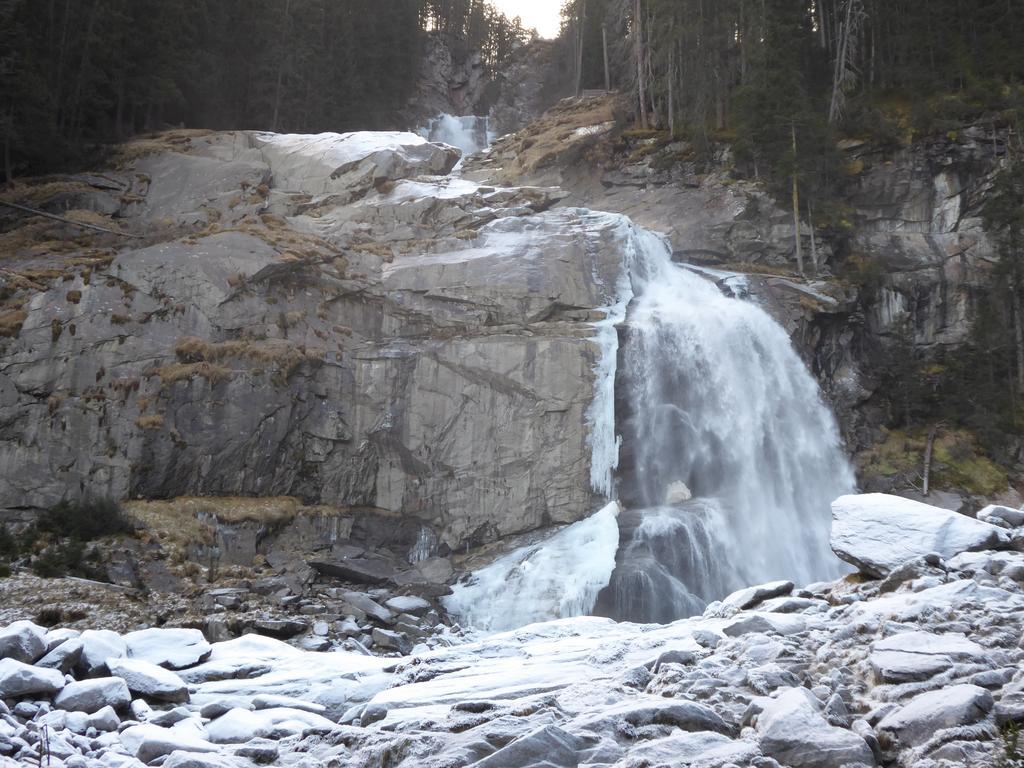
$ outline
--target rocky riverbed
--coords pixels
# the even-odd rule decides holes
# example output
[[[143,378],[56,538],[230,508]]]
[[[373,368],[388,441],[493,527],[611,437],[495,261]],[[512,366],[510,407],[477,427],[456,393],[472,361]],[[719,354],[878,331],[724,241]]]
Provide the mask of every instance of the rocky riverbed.
[[[665,625],[638,625],[585,616],[537,624],[500,634],[449,639],[450,645],[432,649],[422,644],[398,658],[345,652],[309,652],[258,634],[210,644],[198,630],[147,628],[121,634],[97,627],[81,632],[17,622],[0,631],[0,764],[75,766],[226,768],[268,763],[299,766],[469,766],[519,768],[590,766],[739,766],[811,768],[848,765],[975,766],[995,764],[1006,748],[1001,729],[1024,720],[1024,568],[1022,512],[994,506],[975,519],[899,498],[877,495],[841,497],[833,506],[835,552],[859,570],[835,582],[798,586],[783,581],[745,589],[709,606],[704,615]]]

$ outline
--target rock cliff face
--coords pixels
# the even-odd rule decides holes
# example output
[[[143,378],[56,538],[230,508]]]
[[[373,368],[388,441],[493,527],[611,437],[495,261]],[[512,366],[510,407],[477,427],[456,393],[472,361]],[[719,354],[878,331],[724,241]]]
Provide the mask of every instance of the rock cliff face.
[[[569,60],[560,41],[537,39],[517,47],[498,71],[489,71],[478,51],[458,52],[438,33],[427,37],[419,69],[420,74],[415,93],[406,110],[409,127],[418,127],[440,114],[486,116],[489,120],[489,130],[499,135],[519,130],[540,116],[560,99],[572,94],[574,85]]]
[[[67,497],[164,498],[188,494],[293,495],[312,503],[370,508],[420,521],[435,531],[442,551],[581,517],[593,510],[587,418],[599,352],[591,325],[613,301],[621,260],[634,234],[627,219],[570,209],[548,210],[558,197],[551,189],[488,187],[435,175],[449,171],[458,153],[408,134],[297,137],[227,133],[188,136],[174,152],[159,146],[106,179],[111,191],[89,187],[72,203],[76,208],[115,209],[120,226],[147,233],[147,244],[110,253],[107,264],[81,268],[78,250],[62,255],[52,276],[12,294],[24,316],[20,329],[0,343],[0,507],[10,510],[46,508]],[[27,247],[14,262],[24,276],[44,257]]]
[[[902,343],[922,360],[967,342],[980,297],[991,276],[997,256],[981,225],[980,208],[1006,138],[1002,132],[976,125],[952,135],[918,142],[888,154],[864,141],[843,144],[849,176],[843,194],[846,207],[843,220],[835,223],[835,236],[819,236],[812,242],[807,221],[801,222],[801,242],[810,280],[796,280],[795,235],[792,213],[779,207],[761,184],[733,176],[728,148],[722,147],[708,168],[697,164],[690,144],[623,136],[613,97],[562,103],[529,129],[498,142],[489,155],[469,163],[467,174],[473,178],[560,186],[570,193],[564,203],[624,213],[638,224],[669,236],[678,260],[744,275],[738,280],[721,273],[723,291],[750,293],[788,329],[838,416],[848,450],[855,454],[879,440],[889,405],[880,377],[887,351]],[[850,274],[849,264],[860,265],[864,274]]]

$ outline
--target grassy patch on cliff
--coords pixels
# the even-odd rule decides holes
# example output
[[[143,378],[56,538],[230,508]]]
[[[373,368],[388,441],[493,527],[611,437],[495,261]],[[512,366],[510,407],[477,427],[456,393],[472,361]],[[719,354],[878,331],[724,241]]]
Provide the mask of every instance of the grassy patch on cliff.
[[[238,524],[250,522],[274,528],[287,524],[299,516],[339,517],[350,514],[347,508],[323,506],[306,506],[296,497],[241,497],[235,496],[213,497],[186,496],[167,500],[141,500],[124,502],[127,513],[145,528],[145,537],[155,538],[163,547],[177,551],[183,556],[189,547],[197,545],[212,545],[215,541],[217,524]]]
[[[975,494],[990,496],[1006,490],[1008,483],[1007,472],[983,452],[976,436],[964,429],[940,430],[936,435],[933,451],[930,483],[933,488],[959,488]],[[902,479],[908,484],[919,485],[923,470],[928,430],[921,428],[910,430],[885,430],[885,439],[856,456],[858,468],[861,475]]]

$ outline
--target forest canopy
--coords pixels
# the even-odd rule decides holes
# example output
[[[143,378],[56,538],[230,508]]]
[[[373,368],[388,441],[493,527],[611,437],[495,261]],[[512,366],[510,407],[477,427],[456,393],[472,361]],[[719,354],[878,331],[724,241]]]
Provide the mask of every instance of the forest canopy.
[[[394,128],[416,84],[421,47],[428,33],[445,34],[454,48],[479,50],[485,64],[496,68],[528,34],[517,19],[508,19],[484,0],[71,0],[0,0],[0,133],[7,175],[62,170],[87,161],[100,145],[169,126],[309,132]]]

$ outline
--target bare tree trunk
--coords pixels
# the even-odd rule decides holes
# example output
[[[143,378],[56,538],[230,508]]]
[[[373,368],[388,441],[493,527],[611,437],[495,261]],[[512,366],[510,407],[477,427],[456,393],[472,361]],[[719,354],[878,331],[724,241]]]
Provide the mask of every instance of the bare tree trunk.
[[[1024,309],[1021,302],[1019,280],[1014,276],[1011,280],[1010,288],[1014,330],[1017,368],[1016,387],[1018,393],[1024,393]]]
[[[637,71],[637,81],[639,104],[640,127],[644,130],[648,129],[648,121],[644,80],[644,63],[642,31],[643,27],[641,18],[642,8],[642,0],[634,0],[634,40]]]
[[[586,14],[586,0],[580,0],[580,9],[578,17],[577,34],[576,67],[576,87],[575,92],[577,97],[581,96],[582,88],[582,76],[583,56],[584,34],[584,26]]]
[[[927,439],[924,458],[922,494],[926,497],[929,495],[929,485],[934,443],[935,441],[938,424],[930,428]]]
[[[807,203],[809,221],[810,235],[811,256],[812,268],[815,275],[819,273],[819,263],[816,242],[815,227],[814,223],[812,205],[809,199]]]
[[[828,119],[830,124],[835,123],[840,116],[845,106],[845,88],[851,76],[852,68],[852,60],[856,54],[851,54],[850,44],[855,35],[855,29],[860,19],[861,12],[859,6],[859,0],[846,0],[846,8],[845,19],[839,29],[839,41],[836,54],[833,79],[833,86]],[[855,14],[854,5],[858,6]]]
[[[13,131],[13,110],[10,110],[8,118],[8,124],[4,133],[4,143],[3,152],[5,180],[8,186],[13,183],[13,174],[11,154],[11,135]]]
[[[285,0],[284,21],[282,28],[280,58],[278,64],[273,115],[270,130],[273,132],[277,132],[282,92],[283,78],[283,74],[286,62],[288,58],[287,52],[287,48],[289,36],[290,18],[290,8],[291,0]]]
[[[610,80],[610,73],[608,47],[607,32],[607,28],[606,23],[602,22],[603,61],[604,65],[605,88],[606,92],[611,91]]]
[[[795,250],[799,273],[802,278],[805,274],[804,272],[799,215],[799,194],[797,170],[797,141],[795,127],[795,122],[791,125],[793,160],[792,183],[792,191],[793,213],[795,233]]]

